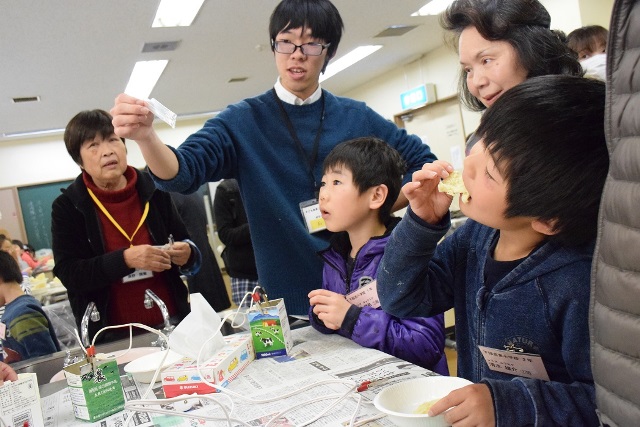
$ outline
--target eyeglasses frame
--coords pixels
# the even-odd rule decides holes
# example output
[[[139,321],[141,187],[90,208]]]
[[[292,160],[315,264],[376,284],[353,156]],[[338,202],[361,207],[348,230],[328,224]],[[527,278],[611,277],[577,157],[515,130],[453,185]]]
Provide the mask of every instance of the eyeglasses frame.
[[[272,40],[272,46],[275,52],[283,54],[291,55],[296,52],[297,49],[299,49],[303,55],[314,56],[321,56],[323,51],[329,47],[330,47],[331,43],[324,44],[320,43],[310,42],[298,45],[289,41],[284,41],[286,40],[280,41]],[[319,54],[315,55],[305,52],[304,47],[308,45],[321,46],[322,48]],[[294,50],[290,53],[282,52],[278,51],[277,44],[281,43],[294,46]]]

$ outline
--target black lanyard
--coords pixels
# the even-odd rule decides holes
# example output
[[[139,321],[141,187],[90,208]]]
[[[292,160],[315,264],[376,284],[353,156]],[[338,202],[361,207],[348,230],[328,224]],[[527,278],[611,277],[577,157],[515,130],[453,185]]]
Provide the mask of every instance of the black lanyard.
[[[300,153],[306,162],[308,167],[308,171],[313,183],[315,197],[318,198],[319,189],[313,170],[317,159],[319,148],[319,142],[322,131],[322,129],[325,113],[325,98],[324,94],[321,95],[322,111],[321,110],[320,124],[315,137],[311,157],[308,157],[288,115],[281,100],[278,96],[274,87],[272,91],[275,98],[280,108],[281,113],[291,136],[295,143]]]

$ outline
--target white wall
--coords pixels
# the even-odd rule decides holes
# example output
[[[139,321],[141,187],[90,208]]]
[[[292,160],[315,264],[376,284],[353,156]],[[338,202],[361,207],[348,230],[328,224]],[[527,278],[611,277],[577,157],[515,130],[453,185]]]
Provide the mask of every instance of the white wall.
[[[614,0],[600,0],[596,1],[590,0],[579,0],[580,6],[581,25],[600,25],[608,29],[610,25],[610,18],[613,7]]]
[[[425,54],[422,58],[398,68],[351,91],[344,94],[344,96],[366,101],[369,106],[385,117],[392,120],[394,115],[401,112],[400,94],[425,83],[431,83],[435,85],[437,99],[445,98],[456,94],[459,67],[457,55],[452,49],[443,46]]]
[[[80,169],[72,160],[66,150],[61,134],[38,138],[24,139],[0,143],[0,159],[2,159],[0,169],[0,187],[7,187],[20,186],[72,179],[80,173]],[[175,130],[161,122],[156,123],[155,127],[161,139],[167,144],[177,147],[186,137],[200,128],[206,119],[180,120]],[[145,162],[136,143],[132,141],[127,141],[128,163],[135,167],[140,168],[145,166]]]

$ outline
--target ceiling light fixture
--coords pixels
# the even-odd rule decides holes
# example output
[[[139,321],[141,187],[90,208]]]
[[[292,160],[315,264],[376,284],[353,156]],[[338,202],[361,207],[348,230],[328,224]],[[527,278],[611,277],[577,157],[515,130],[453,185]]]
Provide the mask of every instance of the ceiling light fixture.
[[[321,82],[326,80],[363,59],[383,47],[382,45],[367,45],[358,47],[335,61],[328,65],[324,73],[320,77],[319,81]]]
[[[44,136],[48,135],[61,134],[65,131],[64,127],[59,129],[47,129],[31,131],[26,131],[12,132],[2,133],[1,136],[3,138],[16,138],[14,139],[24,138]]]
[[[426,4],[422,7],[416,12],[410,16],[421,16],[434,15],[438,15],[446,9],[454,0],[432,0]]]
[[[128,83],[125,89],[125,93],[140,99],[148,99],[148,98],[167,64],[169,60],[153,60],[151,61],[140,61],[136,62]]]
[[[161,0],[155,15],[153,22],[152,27],[167,27],[190,26],[198,13],[204,1],[205,0]]]

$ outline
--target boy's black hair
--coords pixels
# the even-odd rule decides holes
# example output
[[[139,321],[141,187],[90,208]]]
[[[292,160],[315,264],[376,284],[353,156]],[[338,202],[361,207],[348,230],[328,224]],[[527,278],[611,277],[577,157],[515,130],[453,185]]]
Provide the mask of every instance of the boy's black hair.
[[[274,51],[274,42],[279,33],[287,30],[299,28],[310,29],[313,37],[321,39],[330,44],[327,50],[326,60],[322,71],[324,72],[329,61],[335,54],[341,39],[342,33],[344,26],[342,19],[338,10],[329,0],[283,0],[277,6],[271,15],[269,27],[269,33],[272,51]]]
[[[567,246],[584,244],[595,238],[597,229],[597,218],[602,191],[608,171],[609,157],[604,134],[605,83],[597,80],[579,77],[555,75],[531,78],[506,92],[483,114],[477,133],[484,141],[486,147],[507,183],[506,217],[524,216],[551,221],[557,234],[549,238]]]
[[[325,173],[336,166],[343,166],[351,171],[354,184],[361,194],[370,188],[384,183],[388,189],[387,197],[380,209],[379,214],[380,219],[384,224],[391,215],[391,211],[401,189],[403,175],[406,171],[406,164],[400,155],[398,151],[382,140],[374,137],[361,137],[343,142],[335,146],[324,160],[323,169]]]
[[[18,264],[12,255],[4,251],[0,251],[0,280],[5,283],[16,282],[20,284],[23,280],[22,274],[20,268]]]
[[[440,17],[442,28],[454,32],[454,41],[456,48],[461,32],[468,27],[475,27],[484,39],[495,41],[500,40],[508,42],[516,50],[518,63],[527,71],[527,78],[551,74],[582,75],[583,71],[575,53],[565,44],[563,34],[550,30],[551,15],[538,0],[455,0]],[[459,79],[459,91],[462,102],[472,111],[482,111],[487,107],[469,92],[466,79],[466,74],[462,72]]]
[[[577,53],[577,54],[583,50],[588,49],[594,53],[597,49],[597,42],[600,41],[606,46],[608,39],[608,30],[602,26],[596,25],[589,25],[578,28],[570,32],[567,37],[567,44],[571,49]]]
[[[112,117],[108,112],[99,109],[82,111],[77,114],[70,120],[65,129],[63,137],[67,151],[75,163],[82,166],[82,160],[80,154],[80,150],[84,142],[90,139],[94,139],[97,134],[104,138],[109,138],[114,132],[114,128],[112,122]],[[124,144],[125,139],[121,138]]]

